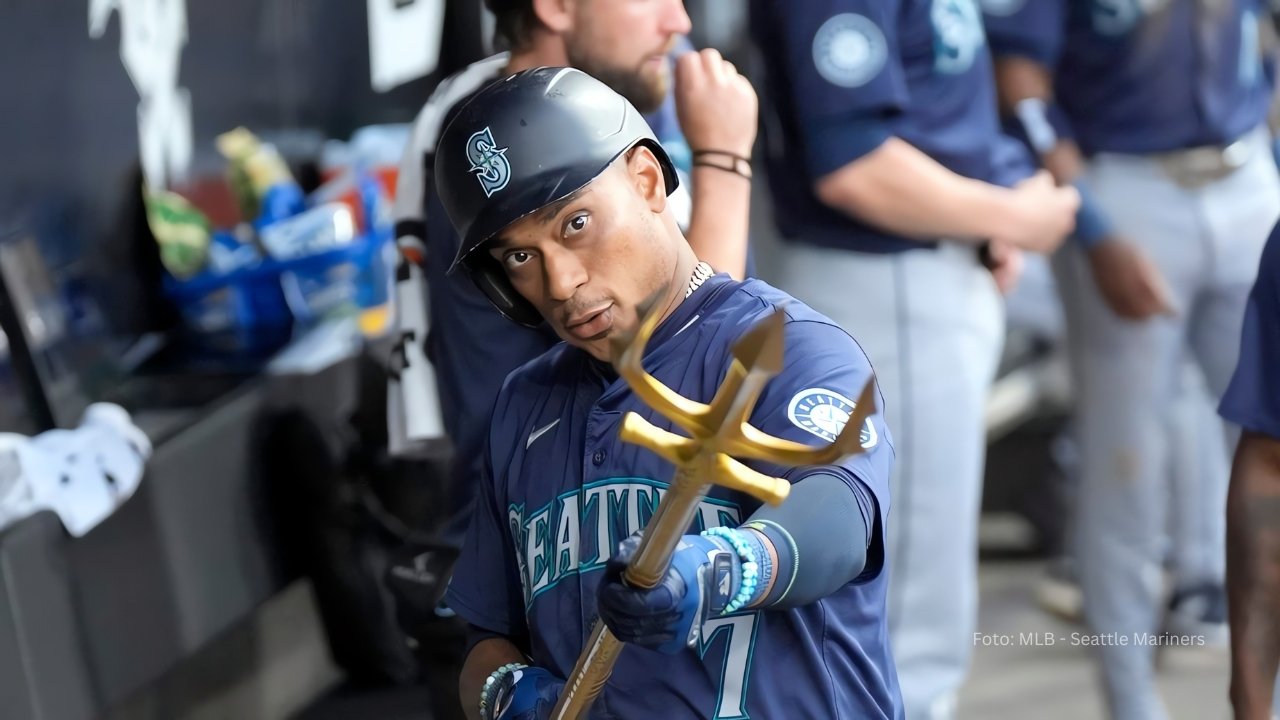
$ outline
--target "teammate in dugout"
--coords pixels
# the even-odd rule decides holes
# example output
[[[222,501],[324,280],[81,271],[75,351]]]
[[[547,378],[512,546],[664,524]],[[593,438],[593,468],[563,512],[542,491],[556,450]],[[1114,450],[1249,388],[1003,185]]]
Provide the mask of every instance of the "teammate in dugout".
[[[1076,241],[1054,257],[1071,346],[1081,470],[1073,529],[1086,619],[1096,633],[1151,633],[1162,626],[1171,635],[1225,641],[1224,542],[1226,454],[1239,430],[1233,426],[1206,427],[1193,446],[1200,456],[1192,484],[1173,487],[1173,593],[1164,594],[1166,511],[1170,506],[1166,419],[1188,357],[1192,359],[1215,396],[1228,386],[1247,303],[1267,234],[1280,214],[1280,183],[1265,119],[1272,92],[1259,50],[1259,0],[1220,2],[1156,2],[1127,6],[1102,0],[1041,0],[1005,3],[996,14],[988,7],[987,28],[998,55],[1003,103],[1059,182],[1075,182],[1084,198]],[[1170,717],[1157,688],[1154,649],[1147,644],[1105,645],[1098,652],[1111,716],[1152,720]]]
[[[888,540],[893,562],[889,595],[890,632],[907,712],[915,720],[952,720],[973,649],[978,603],[977,546],[986,434],[987,396],[1000,364],[1006,313],[1000,293],[1016,280],[1022,251],[1052,252],[1072,228],[1078,198],[1074,189],[1056,188],[1048,173],[1037,174],[1025,150],[1000,133],[989,53],[975,0],[754,0],[750,3],[752,36],[765,53],[759,90],[762,101],[762,132],[777,225],[787,248],[779,257],[779,283],[865,342],[889,405],[889,421],[901,444],[892,487],[898,514]]]
[[[543,68],[523,72],[486,88],[466,104],[441,136],[434,167],[443,203],[462,240],[455,262],[509,318],[538,314],[564,341],[508,376],[495,407],[478,503],[448,594],[448,605],[469,623],[472,635],[460,681],[461,701],[473,718],[546,718],[598,615],[627,646],[591,715],[596,718],[742,718],[827,717],[899,718],[903,716],[884,615],[886,584],[884,534],[894,447],[878,411],[861,430],[865,452],[832,466],[795,468],[754,465],[793,483],[789,500],[774,508],[727,488],[712,488],[658,588],[640,592],[621,583],[620,574],[674,469],[654,453],[617,440],[622,416],[632,410],[669,429],[617,376],[608,361],[611,340],[635,330],[647,298],[655,298],[664,316],[647,348],[644,365],[656,378],[687,398],[708,403],[730,364],[730,346],[756,322],[781,307],[785,313],[785,369],[766,386],[750,421],[763,432],[817,445],[833,440],[873,370],[859,345],[830,320],[763,282],[713,274],[683,237],[667,200],[677,181],[670,162],[634,106],[590,76],[569,68]],[[759,564],[758,582],[743,581],[742,567],[752,559]],[[709,577],[714,558],[732,569],[728,575]]]
[[[662,145],[686,180],[671,201],[691,246],[711,266],[739,278],[753,273],[748,243],[750,184],[710,166],[735,164],[734,156],[750,156],[756,132],[757,100],[749,82],[713,49],[685,52],[672,62],[692,24],[681,0],[579,0],[570,4],[548,0],[486,0],[501,41],[511,49],[476,63],[441,82],[414,122],[413,139],[402,162],[395,209],[397,240],[404,257],[418,260],[398,267],[397,304],[405,355],[391,381],[389,429],[393,451],[410,450],[421,429],[437,431],[422,419],[430,414],[430,391],[438,395],[444,429],[455,450],[447,484],[444,538],[450,545],[460,543],[469,518],[490,412],[502,381],[511,371],[550,348],[559,339],[535,317],[533,322],[514,324],[499,316],[466,279],[446,274],[457,240],[440,205],[432,165],[439,133],[453,111],[486,84],[524,69],[554,65],[574,66],[605,82],[644,113]]]
[[[1264,249],[1258,274],[1246,308],[1238,365],[1218,410],[1224,419],[1240,426],[1243,432],[1234,457],[1227,507],[1227,586],[1229,605],[1232,669],[1230,695],[1236,720],[1265,720],[1280,716],[1280,695],[1275,692],[1280,664],[1280,536],[1280,375],[1275,374],[1280,365],[1280,224],[1274,228]]]

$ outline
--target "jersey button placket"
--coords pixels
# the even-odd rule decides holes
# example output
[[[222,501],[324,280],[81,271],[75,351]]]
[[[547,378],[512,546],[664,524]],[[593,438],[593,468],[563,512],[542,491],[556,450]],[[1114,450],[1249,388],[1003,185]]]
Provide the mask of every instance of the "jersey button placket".
[[[579,492],[590,482],[600,479],[599,469],[606,459],[606,453],[601,449],[606,433],[603,429],[609,425],[601,415],[598,407],[594,407],[588,417],[583,469]],[[580,643],[585,644],[597,617],[595,607],[594,585],[590,585],[592,592],[587,592],[588,583],[583,582],[581,575],[578,584],[582,634]],[[606,522],[608,508],[606,498],[601,498],[600,502],[605,504],[596,511],[597,522]],[[613,548],[598,548],[601,563],[612,555]],[[596,529],[583,525],[580,529],[580,537],[586,537],[588,533],[593,533]],[[585,507],[585,492],[582,496],[582,506]]]

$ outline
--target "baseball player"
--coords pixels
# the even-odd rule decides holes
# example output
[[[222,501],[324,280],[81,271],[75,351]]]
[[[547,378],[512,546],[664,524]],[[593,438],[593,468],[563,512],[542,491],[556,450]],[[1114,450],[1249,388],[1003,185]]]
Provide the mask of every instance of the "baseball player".
[[[605,81],[649,115],[660,139],[689,181],[672,201],[696,253],[716,268],[742,278],[748,262],[747,230],[750,186],[742,177],[691,161],[694,152],[724,166],[750,154],[756,131],[756,97],[748,82],[714,50],[685,53],[670,70],[669,54],[691,26],[681,0],[653,0],[641,3],[588,0],[564,6],[530,0],[488,0],[500,37],[512,51],[483,60],[442,82],[415,121],[413,138],[402,163],[396,202],[398,243],[405,259],[398,271],[397,305],[401,319],[401,367],[390,391],[389,423],[393,444],[402,447],[438,431],[439,424],[429,423],[437,390],[445,428],[454,450],[446,540],[460,543],[467,523],[492,406],[507,373],[551,347],[557,338],[536,316],[521,318],[516,326],[498,314],[469,280],[446,273],[457,241],[440,204],[431,170],[436,141],[447,117],[459,104],[489,82],[522,69],[547,65],[574,65]]]
[[[1173,595],[1167,626],[1178,633],[1201,635],[1217,647],[1226,643],[1226,608],[1221,598],[1225,534],[1222,514],[1211,509],[1219,505],[1226,486],[1225,439],[1197,362],[1188,354],[1181,362],[1166,410],[1166,465],[1169,472],[1170,524],[1169,568],[1180,581],[1180,590]],[[1066,162],[1051,125],[1037,121],[1042,114],[1038,91],[1043,70],[1028,64],[1051,63],[1043,54],[1061,28],[1061,5],[1049,4],[1030,6],[1022,0],[984,0],[988,40],[996,60],[996,80],[1007,130],[1031,149],[1061,184],[1075,183],[1083,196],[1074,239],[1086,253],[1094,246],[1129,242],[1117,234],[1085,184],[1079,181],[1079,161]],[[1139,295],[1144,283],[1111,283],[1103,297],[1114,314],[1133,321],[1172,311],[1169,298],[1163,290],[1145,296]],[[1052,565],[1039,594],[1043,605],[1069,619],[1082,620],[1083,604],[1073,564]],[[1062,301],[1071,303],[1071,284],[1066,281]],[[1027,72],[1032,73],[1033,87],[1027,88]],[[1105,248],[1096,258],[1103,260],[1108,253]],[[1071,323],[1079,322],[1074,313],[1068,315]],[[1068,557],[1074,557],[1074,549],[1069,542]]]
[[[785,308],[785,368],[765,387],[750,422],[765,433],[816,444],[832,441],[854,408],[852,399],[873,371],[852,337],[822,316],[760,281],[739,282],[701,262],[679,228],[668,200],[678,181],[671,163],[634,107],[601,83],[573,68],[529,70],[485,88],[464,106],[442,135],[434,164],[441,200],[461,238],[455,263],[509,317],[541,316],[564,342],[512,373],[499,393],[485,455],[480,497],[448,594],[449,605],[471,625],[473,636],[460,682],[463,703],[477,718],[546,718],[598,614],[626,646],[592,717],[872,717],[902,718],[885,623],[884,542],[893,446],[879,412],[861,429],[864,452],[832,466],[787,468],[755,465],[792,482],[790,497],[778,507],[765,507],[748,495],[718,487],[708,494],[659,587],[637,591],[621,582],[621,572],[672,474],[672,467],[648,450],[619,442],[622,417],[632,410],[669,428],[619,379],[608,362],[611,340],[635,331],[645,303],[656,303],[663,316],[643,358],[646,369],[675,392],[708,403],[730,367],[730,348],[758,319]],[[730,176],[747,170],[723,166]]]
[[[1057,188],[1047,174],[1036,175],[1024,149],[1000,134],[989,58],[979,12],[973,0],[754,0],[752,25],[756,43],[765,50],[766,84],[765,142],[778,224],[786,243],[780,284],[830,317],[865,344],[888,402],[887,420],[902,448],[894,488],[896,515],[889,541],[893,563],[889,596],[890,629],[908,718],[949,718],[972,651],[977,601],[976,544],[985,442],[983,418],[987,391],[995,375],[1003,341],[1003,306],[996,282],[980,260],[985,243],[999,281],[1006,286],[1020,250],[1051,251],[1072,229],[1077,200],[1074,190]]]
[[[1276,226],[1264,250],[1258,276],[1246,310],[1238,366],[1219,407],[1222,417],[1244,429],[1233,463],[1227,507],[1227,575],[1231,622],[1232,674],[1230,693],[1236,720],[1266,720],[1280,714],[1280,699],[1273,693],[1280,662],[1280,578],[1280,383],[1275,373],[1280,366],[1280,226]]]
[[[1085,199],[1077,242],[1066,246],[1055,260],[1078,389],[1077,421],[1082,463],[1074,532],[1087,622],[1098,632],[1144,638],[1160,629],[1167,447],[1165,421],[1184,357],[1194,357],[1213,396],[1222,394],[1235,363],[1245,304],[1266,235],[1280,214],[1280,183],[1264,124],[1270,96],[1258,43],[1260,4],[1254,0],[1146,3],[1043,0],[988,8],[988,31],[1000,42],[1003,103],[1018,118],[1028,140],[1061,182],[1075,182]],[[1174,641],[1204,636],[1225,619],[1222,553],[1210,551],[1182,561],[1169,619]],[[1152,642],[1100,646],[1107,699],[1113,718],[1166,718],[1154,682]],[[1200,474],[1199,513],[1221,539],[1226,459],[1220,451],[1215,471]]]

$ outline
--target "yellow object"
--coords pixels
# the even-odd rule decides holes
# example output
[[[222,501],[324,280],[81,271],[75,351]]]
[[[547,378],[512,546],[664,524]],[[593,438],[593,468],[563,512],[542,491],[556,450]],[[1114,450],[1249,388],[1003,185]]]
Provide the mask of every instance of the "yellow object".
[[[143,194],[148,226],[159,247],[162,264],[170,274],[179,279],[188,279],[201,271],[207,262],[210,242],[210,224],[207,217],[181,196],[169,191],[152,192],[143,188]]]
[[[241,210],[243,220],[251,221],[259,216],[262,200],[269,188],[275,185],[294,182],[288,166],[272,146],[261,142],[259,138],[246,128],[239,127],[216,137],[217,150],[229,161],[228,173],[231,186]]]
[[[392,317],[390,303],[386,303],[382,305],[365,309],[360,312],[358,319],[359,328],[366,338],[379,338],[388,333],[391,328],[391,321]]]

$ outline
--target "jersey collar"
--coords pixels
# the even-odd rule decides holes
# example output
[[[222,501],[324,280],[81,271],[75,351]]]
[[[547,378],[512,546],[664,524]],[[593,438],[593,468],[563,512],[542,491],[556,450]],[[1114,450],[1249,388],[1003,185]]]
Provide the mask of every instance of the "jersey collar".
[[[646,349],[645,359],[649,360],[664,356],[682,346],[684,338],[693,336],[692,329],[714,311],[730,294],[733,288],[740,284],[724,273],[719,273],[709,278],[676,308],[657,328]],[[596,359],[584,351],[579,350],[592,371],[609,385],[615,385],[620,379],[610,363]]]
[[[728,296],[726,290],[737,285],[730,276],[724,273],[719,273],[710,277],[676,308],[657,328],[649,344],[646,356],[659,352],[666,353],[665,346],[675,339],[681,337],[708,315]]]

